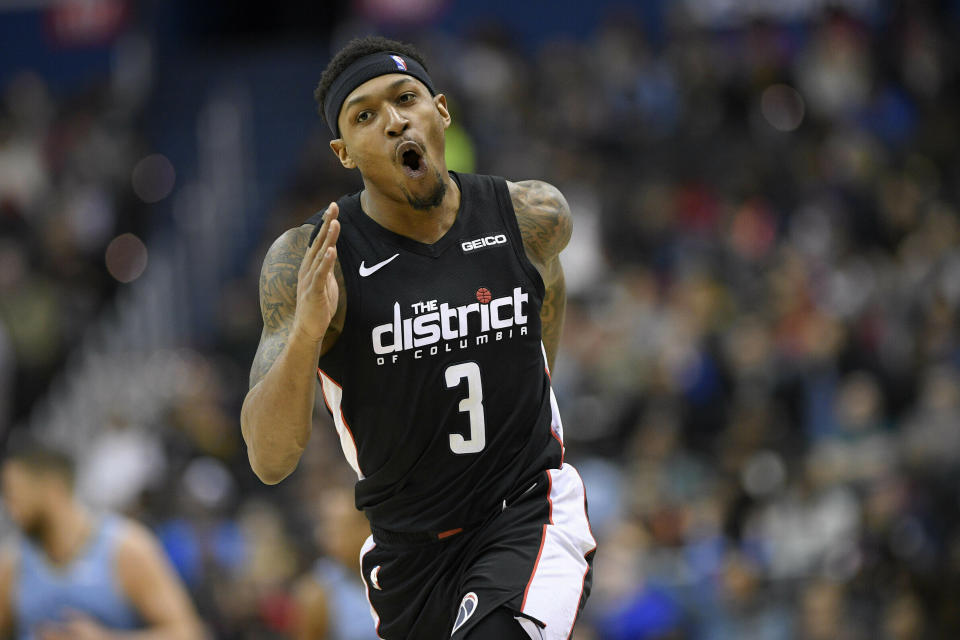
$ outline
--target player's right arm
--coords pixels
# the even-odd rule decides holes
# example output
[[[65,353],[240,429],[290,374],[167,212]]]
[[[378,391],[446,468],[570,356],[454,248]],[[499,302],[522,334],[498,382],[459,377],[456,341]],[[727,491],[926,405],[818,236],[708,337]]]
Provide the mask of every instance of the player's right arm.
[[[338,207],[332,203],[327,210],[321,230],[312,244],[308,245],[313,226],[305,225],[285,232],[270,248],[264,261],[260,279],[260,302],[264,325],[260,343],[251,369],[250,386],[241,411],[241,427],[252,469],[263,482],[275,485],[295,469],[309,438],[316,385],[316,367],[320,354],[327,350],[342,328],[346,304],[336,272],[336,241],[339,234]]]
[[[11,544],[6,544],[0,551],[0,639],[12,638],[14,618],[13,611],[13,585],[16,562],[15,555]]]

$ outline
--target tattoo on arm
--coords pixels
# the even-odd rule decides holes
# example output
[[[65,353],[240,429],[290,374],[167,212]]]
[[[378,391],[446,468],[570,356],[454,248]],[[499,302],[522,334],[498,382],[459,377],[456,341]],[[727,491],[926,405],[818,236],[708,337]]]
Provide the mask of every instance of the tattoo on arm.
[[[526,253],[542,277],[545,287],[545,295],[541,311],[542,337],[547,354],[548,363],[552,371],[556,357],[563,325],[566,299],[564,274],[559,259],[559,254],[569,241],[572,233],[572,220],[569,206],[560,191],[550,184],[540,181],[526,181],[517,183],[508,183]]]
[[[540,314],[542,330],[542,338],[547,355],[548,365],[551,372],[553,371],[563,329],[565,313],[566,296],[564,274],[558,258],[554,258],[552,267],[555,272],[551,280],[551,284],[547,287]]]
[[[300,265],[307,248],[312,226],[305,225],[286,232],[275,241],[265,257],[259,280],[261,312],[264,324],[261,340],[250,371],[250,388],[264,377],[287,344],[296,306],[297,283]]]
[[[569,241],[572,233],[572,220],[569,207],[564,197],[556,187],[541,181],[532,180],[516,183],[508,183],[514,207],[526,250],[539,269],[560,253]]]

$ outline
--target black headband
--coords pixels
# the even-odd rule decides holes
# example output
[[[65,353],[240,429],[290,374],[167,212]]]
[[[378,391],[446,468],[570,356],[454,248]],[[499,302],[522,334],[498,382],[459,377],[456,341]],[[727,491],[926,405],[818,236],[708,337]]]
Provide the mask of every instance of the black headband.
[[[326,93],[323,109],[326,120],[335,138],[340,137],[337,121],[343,102],[352,91],[365,82],[379,76],[394,73],[407,74],[421,81],[429,90],[432,96],[436,94],[431,78],[422,65],[412,58],[393,52],[380,52],[357,59],[337,76]]]

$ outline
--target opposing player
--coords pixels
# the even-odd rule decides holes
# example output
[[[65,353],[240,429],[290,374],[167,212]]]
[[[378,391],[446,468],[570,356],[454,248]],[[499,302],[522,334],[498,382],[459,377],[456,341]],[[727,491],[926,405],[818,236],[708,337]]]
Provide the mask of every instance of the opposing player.
[[[201,627],[184,588],[166,560],[154,537],[143,526],[116,516],[96,518],[73,498],[73,466],[69,457],[53,449],[32,443],[22,444],[6,454],[2,469],[2,489],[4,506],[22,534],[0,550],[0,637],[22,640],[196,640],[204,636]]]
[[[242,413],[242,427],[252,468],[265,483],[277,483],[294,470],[309,436],[317,376],[347,459],[357,474],[356,505],[366,513],[372,532],[361,555],[361,571],[379,637],[391,639],[567,639],[590,591],[594,540],[588,524],[584,486],[577,472],[563,461],[562,427],[549,379],[563,322],[565,291],[559,255],[571,235],[571,214],[560,191],[541,181],[508,182],[501,178],[446,171],[444,134],[451,121],[445,96],[437,92],[417,50],[398,42],[372,37],[350,42],[326,67],[315,95],[333,136],[330,146],[346,169],[359,169],[364,187],[282,235],[267,252],[259,286],[264,327]]]

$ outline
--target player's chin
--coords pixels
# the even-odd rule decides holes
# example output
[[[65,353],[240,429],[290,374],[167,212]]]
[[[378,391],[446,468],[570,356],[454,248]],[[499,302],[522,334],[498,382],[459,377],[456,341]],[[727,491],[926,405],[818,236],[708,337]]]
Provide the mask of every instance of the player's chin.
[[[426,210],[439,206],[442,202],[447,189],[438,171],[431,171],[428,175],[415,180],[405,180],[401,187],[409,204],[418,210]]]

